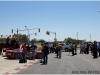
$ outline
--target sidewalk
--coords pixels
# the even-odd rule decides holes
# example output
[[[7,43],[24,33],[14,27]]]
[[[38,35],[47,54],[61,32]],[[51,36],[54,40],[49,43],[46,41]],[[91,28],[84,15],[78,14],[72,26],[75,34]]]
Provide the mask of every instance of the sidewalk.
[[[28,66],[32,65],[37,62],[38,62],[38,60],[32,61],[34,60],[27,60],[27,63],[23,64],[25,63],[19,63],[19,60],[11,59],[7,59],[6,57],[2,57],[0,54],[0,74],[7,74],[11,73],[12,74],[17,72],[28,67]]]

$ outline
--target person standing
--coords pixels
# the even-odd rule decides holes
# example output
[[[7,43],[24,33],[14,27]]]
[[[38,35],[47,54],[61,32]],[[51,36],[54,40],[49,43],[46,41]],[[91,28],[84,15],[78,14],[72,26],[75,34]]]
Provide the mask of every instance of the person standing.
[[[61,59],[62,47],[62,45],[58,45],[58,53],[59,59]]]
[[[83,54],[83,44],[81,44],[80,47],[80,54]]]
[[[71,46],[72,56],[74,56],[74,45],[72,44]]]
[[[91,55],[93,55],[93,43],[91,43],[90,47],[91,51]]]
[[[49,49],[48,43],[45,43],[45,44],[43,48],[43,64],[47,64],[48,63],[48,59]]]
[[[99,41],[98,48],[99,56],[100,58],[100,43]]]
[[[27,51],[26,47],[26,43],[22,45],[22,50],[23,50],[22,54],[23,58],[27,59],[26,58],[26,55]]]
[[[75,44],[75,53],[77,53],[77,44]]]
[[[55,53],[56,55],[56,44],[53,44],[53,50]]]
[[[86,54],[89,54],[89,43],[87,43]]]
[[[94,41],[93,48],[93,55],[94,57],[92,58],[97,58],[97,43],[98,42]]]
[[[55,48],[57,58],[56,56],[57,59],[58,57],[58,46],[57,44]]]
[[[50,53],[53,53],[53,44],[52,43],[49,45],[50,49]]]
[[[26,47],[26,43],[22,45],[22,53],[20,53],[20,62],[19,60],[20,64],[22,62],[25,62],[23,63],[27,62],[26,57],[27,50]]]
[[[41,44],[42,48],[41,51],[42,49],[41,53],[42,51],[41,60],[40,62],[42,62],[43,58],[43,50],[44,44]]]
[[[35,46],[33,42],[31,46],[31,51],[33,59],[34,61],[36,57],[36,51],[37,47],[36,44]]]
[[[87,51],[87,43],[85,41],[85,47],[84,52],[86,55]]]
[[[29,57],[29,59],[31,59],[30,52],[30,45],[28,44],[26,48],[27,48],[27,54]]]
[[[17,42],[16,41],[15,48],[15,49],[19,49],[20,47],[19,43]]]

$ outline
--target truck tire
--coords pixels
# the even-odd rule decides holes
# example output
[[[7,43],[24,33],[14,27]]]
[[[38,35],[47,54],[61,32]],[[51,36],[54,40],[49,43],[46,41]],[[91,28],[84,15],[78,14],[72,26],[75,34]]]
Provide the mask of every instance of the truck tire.
[[[19,59],[20,57],[18,53],[14,53],[14,57],[15,59]]]

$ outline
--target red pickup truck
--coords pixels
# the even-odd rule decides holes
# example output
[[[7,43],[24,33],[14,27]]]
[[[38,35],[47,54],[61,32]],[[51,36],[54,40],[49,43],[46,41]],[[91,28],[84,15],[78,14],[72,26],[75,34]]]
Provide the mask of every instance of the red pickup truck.
[[[6,57],[17,59],[21,58],[20,57],[21,52],[22,54],[22,49],[15,49],[13,50],[6,50],[6,54],[5,52]],[[37,51],[36,54],[36,58],[41,59],[42,52],[41,51]],[[29,57],[28,55],[27,57]]]

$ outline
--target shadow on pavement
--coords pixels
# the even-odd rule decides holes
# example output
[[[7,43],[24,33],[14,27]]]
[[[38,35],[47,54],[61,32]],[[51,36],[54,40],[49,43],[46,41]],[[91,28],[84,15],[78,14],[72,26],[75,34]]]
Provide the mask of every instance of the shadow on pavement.
[[[55,57],[53,58],[57,58],[59,57]]]
[[[40,64],[43,65],[48,65],[46,64]]]
[[[73,56],[71,55],[65,55],[68,56]]]
[[[40,63],[43,63],[42,59],[41,61],[40,59]]]
[[[9,60],[20,60],[18,59],[17,59],[5,57],[4,59]]]

